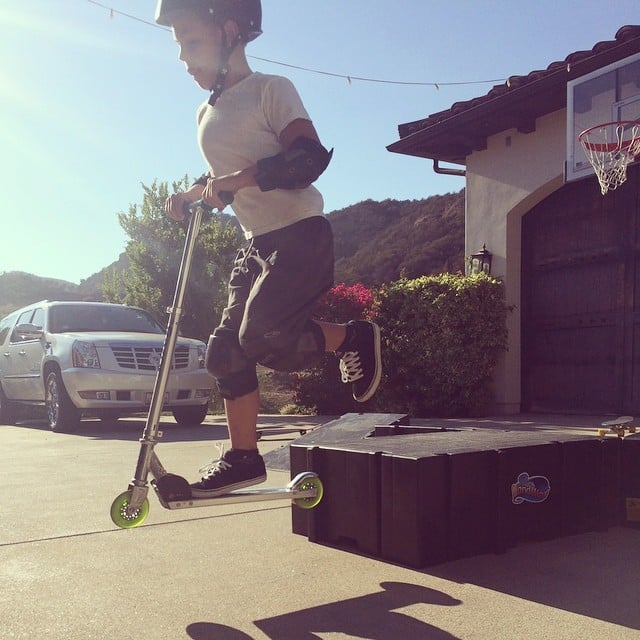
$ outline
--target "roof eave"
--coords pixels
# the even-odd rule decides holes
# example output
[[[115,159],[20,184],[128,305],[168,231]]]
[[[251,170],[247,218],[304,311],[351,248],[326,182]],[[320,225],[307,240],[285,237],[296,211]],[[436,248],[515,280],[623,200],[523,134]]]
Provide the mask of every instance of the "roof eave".
[[[534,72],[525,77],[515,77],[512,81],[496,87],[487,96],[455,105],[450,109],[421,120],[398,126],[401,138],[386,147],[391,152],[444,161],[465,166],[467,155],[486,148],[487,137],[512,128],[524,133],[535,132],[536,118],[566,107],[566,88],[567,82],[629,56],[640,51],[640,27],[622,27],[616,37],[626,29],[633,29],[632,36],[614,42],[598,43],[591,51],[574,53],[561,62],[552,63],[547,70]]]

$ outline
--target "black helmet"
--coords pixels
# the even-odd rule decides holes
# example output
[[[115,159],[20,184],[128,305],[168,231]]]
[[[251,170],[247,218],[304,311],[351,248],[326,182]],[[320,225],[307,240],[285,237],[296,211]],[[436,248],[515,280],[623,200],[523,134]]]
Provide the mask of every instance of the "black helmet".
[[[238,24],[243,42],[249,42],[255,39],[262,33],[261,26],[262,13],[260,0],[157,0],[155,19],[156,23],[165,26],[171,26],[175,15],[186,10],[195,10],[208,12],[216,23],[220,25],[230,19]]]

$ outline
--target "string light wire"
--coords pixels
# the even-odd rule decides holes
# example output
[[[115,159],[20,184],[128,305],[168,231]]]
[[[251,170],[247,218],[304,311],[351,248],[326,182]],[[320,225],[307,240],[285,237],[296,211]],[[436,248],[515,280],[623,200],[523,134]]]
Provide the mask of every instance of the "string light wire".
[[[252,55],[247,55],[248,58],[268,63],[311,73],[344,79],[350,84],[355,81],[394,85],[417,86],[430,86],[438,90],[443,86],[459,86],[481,84],[492,84],[505,82],[505,78],[471,81],[447,82],[434,82],[404,81],[372,78],[368,77],[349,75],[315,69],[282,62]],[[121,16],[164,31],[171,31],[163,26],[117,9],[110,7],[96,0],[86,0],[91,4],[101,7],[109,12],[109,17],[113,18],[116,14]]]

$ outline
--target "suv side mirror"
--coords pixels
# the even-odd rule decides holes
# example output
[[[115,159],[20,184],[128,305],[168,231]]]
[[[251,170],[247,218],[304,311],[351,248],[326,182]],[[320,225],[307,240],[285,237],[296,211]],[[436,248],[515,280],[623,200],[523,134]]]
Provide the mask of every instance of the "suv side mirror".
[[[41,337],[44,333],[42,327],[40,327],[30,323],[24,323],[16,326],[13,333],[14,336],[20,336],[20,340],[28,340],[37,339]]]

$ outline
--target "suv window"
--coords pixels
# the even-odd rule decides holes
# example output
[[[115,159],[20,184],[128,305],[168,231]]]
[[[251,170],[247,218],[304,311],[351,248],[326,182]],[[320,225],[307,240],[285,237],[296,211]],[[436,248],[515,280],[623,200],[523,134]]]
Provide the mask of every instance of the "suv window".
[[[34,312],[31,322],[35,326],[40,329],[44,329],[44,318],[45,316],[43,308],[37,308]]]
[[[122,332],[141,332],[159,334],[165,333],[163,329],[152,317],[142,310],[131,307],[113,305],[115,306],[85,305],[65,305],[55,306],[50,309],[49,324],[49,331],[53,333],[76,332],[113,331]]]
[[[16,318],[16,314],[11,314],[0,321],[0,345],[4,344],[7,338],[10,333],[13,326]]]

